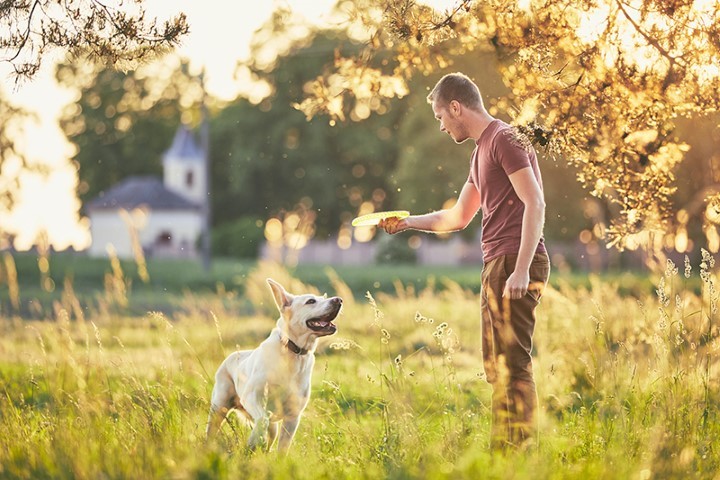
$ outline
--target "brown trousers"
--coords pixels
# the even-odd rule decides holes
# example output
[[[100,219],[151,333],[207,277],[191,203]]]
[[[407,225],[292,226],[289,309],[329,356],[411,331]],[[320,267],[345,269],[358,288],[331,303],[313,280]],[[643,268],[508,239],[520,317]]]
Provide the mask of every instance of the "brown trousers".
[[[535,310],[549,278],[550,266],[548,255],[544,254],[535,254],[530,267],[530,287],[528,293],[521,299],[512,300],[502,297],[507,278],[515,269],[517,255],[506,255],[494,258],[484,266],[482,276],[481,314],[482,318],[482,345],[484,366],[487,380],[493,386],[492,411],[491,448],[501,448],[519,446],[534,436],[535,428],[535,412],[537,405],[537,397],[533,373],[531,353],[535,321]]]

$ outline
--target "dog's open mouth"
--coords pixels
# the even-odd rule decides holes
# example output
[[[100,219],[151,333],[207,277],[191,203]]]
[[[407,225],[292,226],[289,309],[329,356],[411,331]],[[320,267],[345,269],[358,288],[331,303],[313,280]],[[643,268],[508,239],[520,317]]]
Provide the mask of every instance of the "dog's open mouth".
[[[336,333],[337,328],[333,321],[339,313],[340,308],[337,309],[323,316],[319,317],[315,317],[307,320],[306,323],[307,327],[316,332],[320,332],[328,334]]]

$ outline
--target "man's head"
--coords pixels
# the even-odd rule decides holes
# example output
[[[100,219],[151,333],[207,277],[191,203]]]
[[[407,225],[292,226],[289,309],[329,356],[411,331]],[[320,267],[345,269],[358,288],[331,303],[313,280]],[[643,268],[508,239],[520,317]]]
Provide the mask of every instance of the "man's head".
[[[431,104],[436,118],[440,123],[441,131],[447,132],[457,143],[461,143],[471,137],[468,122],[469,116],[463,113],[481,113],[485,110],[480,92],[476,84],[465,75],[461,73],[454,73],[443,76],[427,97],[427,101]]]
[[[470,78],[460,72],[444,75],[438,82],[430,93],[427,98],[428,103],[447,107],[453,100],[457,101],[467,108],[481,112],[484,108],[482,98],[478,87]]]

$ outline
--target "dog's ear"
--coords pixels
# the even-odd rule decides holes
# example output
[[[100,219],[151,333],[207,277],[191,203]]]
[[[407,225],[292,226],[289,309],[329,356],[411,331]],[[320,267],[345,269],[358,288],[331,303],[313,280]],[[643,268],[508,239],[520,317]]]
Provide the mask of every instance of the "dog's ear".
[[[279,310],[281,311],[292,303],[294,296],[286,291],[279,283],[267,277],[267,282],[271,289],[276,304]]]

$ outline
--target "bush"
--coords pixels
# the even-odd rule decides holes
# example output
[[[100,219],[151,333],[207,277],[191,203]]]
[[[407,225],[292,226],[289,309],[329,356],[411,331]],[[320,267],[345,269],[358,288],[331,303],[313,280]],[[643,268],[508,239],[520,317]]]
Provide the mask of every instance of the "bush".
[[[378,242],[378,246],[375,259],[376,263],[398,263],[413,264],[417,263],[417,254],[415,250],[409,246],[408,239],[404,236],[395,236],[383,235]]]
[[[264,238],[263,229],[263,222],[259,219],[255,217],[241,217],[240,219],[226,223],[214,228],[212,232],[212,250],[214,255],[241,258],[257,258],[260,246]]]

